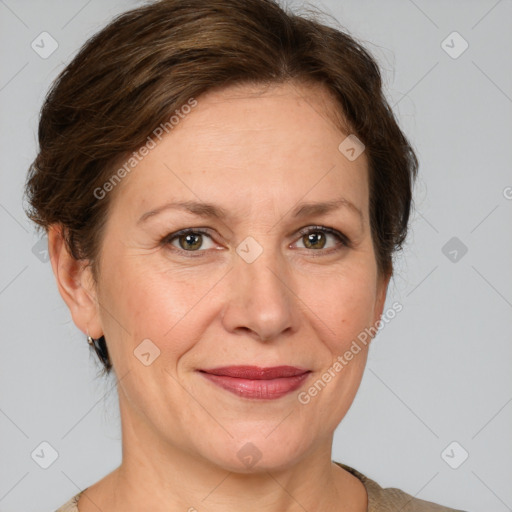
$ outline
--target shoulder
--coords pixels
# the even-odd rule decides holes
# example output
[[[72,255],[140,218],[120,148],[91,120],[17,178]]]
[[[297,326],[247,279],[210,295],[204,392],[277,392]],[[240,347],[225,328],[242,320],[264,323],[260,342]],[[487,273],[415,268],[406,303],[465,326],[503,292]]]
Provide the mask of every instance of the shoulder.
[[[78,509],[77,505],[81,494],[86,490],[84,489],[79,493],[74,496],[64,504],[55,511],[56,512],[79,512]]]
[[[334,461],[335,463],[361,480],[365,487],[368,495],[368,512],[393,512],[396,510],[403,512],[466,512],[450,508],[414,497],[397,488],[383,488],[376,482],[367,477],[353,468],[344,464]]]

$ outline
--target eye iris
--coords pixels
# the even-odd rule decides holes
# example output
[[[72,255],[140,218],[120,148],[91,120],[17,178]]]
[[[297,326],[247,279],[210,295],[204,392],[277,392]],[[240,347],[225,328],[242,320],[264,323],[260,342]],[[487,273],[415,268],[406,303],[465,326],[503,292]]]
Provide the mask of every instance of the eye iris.
[[[319,242],[318,241],[320,238],[323,242],[320,248],[320,249],[324,247],[325,243],[325,235],[323,232],[317,231],[316,232],[310,233],[304,236],[302,240],[305,240],[305,246],[309,248],[310,248],[310,245],[314,245]],[[312,242],[312,244],[309,243]]]
[[[186,233],[176,237],[178,238],[180,247],[185,250],[195,250],[200,248],[202,244],[202,233]],[[326,241],[326,234],[320,230],[308,233],[303,236],[303,242],[307,248],[321,249],[324,248]]]
[[[201,234],[192,234],[188,233],[190,234],[181,235],[179,238],[180,247],[186,250],[189,249],[195,249],[200,248],[200,247],[202,243]],[[195,239],[196,240],[195,244],[186,246],[183,245],[182,242],[183,239],[185,239],[187,244],[191,239]]]

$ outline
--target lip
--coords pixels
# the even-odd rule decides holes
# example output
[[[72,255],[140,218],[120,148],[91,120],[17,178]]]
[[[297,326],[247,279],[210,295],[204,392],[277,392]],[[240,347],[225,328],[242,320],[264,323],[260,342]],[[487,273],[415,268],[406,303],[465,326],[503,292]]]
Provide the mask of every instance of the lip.
[[[229,366],[198,371],[211,382],[224,389],[244,398],[255,399],[277,399],[299,388],[311,372],[306,369],[289,366],[266,367],[248,366]]]

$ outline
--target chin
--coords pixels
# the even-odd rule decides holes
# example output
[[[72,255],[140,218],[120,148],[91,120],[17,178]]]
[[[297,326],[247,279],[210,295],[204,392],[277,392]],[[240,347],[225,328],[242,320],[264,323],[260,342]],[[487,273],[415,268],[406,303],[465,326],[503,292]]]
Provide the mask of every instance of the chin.
[[[279,434],[271,431],[277,426],[274,422],[272,426],[268,425],[263,431],[254,431],[254,435],[237,435],[231,430],[233,438],[220,440],[213,447],[214,449],[212,453],[212,445],[209,446],[209,453],[205,455],[212,463],[230,472],[247,474],[283,470],[296,464],[298,459],[302,458],[308,449],[305,445],[305,438],[299,436],[296,429],[292,432],[283,429]],[[311,434],[304,436],[309,438]]]

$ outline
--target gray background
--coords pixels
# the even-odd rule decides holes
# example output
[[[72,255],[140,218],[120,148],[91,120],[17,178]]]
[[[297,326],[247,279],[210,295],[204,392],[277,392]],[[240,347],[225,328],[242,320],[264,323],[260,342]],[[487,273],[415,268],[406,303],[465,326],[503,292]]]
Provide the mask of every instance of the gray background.
[[[349,464],[385,486],[398,487],[418,497],[469,511],[512,511],[512,285],[512,57],[512,1],[328,0],[311,2],[333,14],[351,34],[361,39],[377,58],[383,71],[387,95],[402,126],[416,148],[421,164],[415,195],[416,207],[407,248],[397,262],[396,275],[390,286],[387,305],[399,300],[404,309],[379,333],[372,346],[365,375],[354,404],[336,432],[333,459]],[[38,113],[49,85],[83,42],[118,13],[141,3],[115,0],[49,1],[0,0],[0,141],[0,210],[1,242],[0,289],[1,341],[0,374],[0,512],[50,511],[118,466],[121,460],[120,427],[114,381],[95,379],[98,369],[82,333],[73,324],[67,308],[58,293],[50,265],[38,243],[39,237],[24,215],[21,199],[26,170],[35,156]],[[45,440],[58,452],[58,459],[47,469],[42,469],[30,455]],[[45,30],[59,43],[55,52],[44,60],[30,45]],[[470,46],[455,59],[464,42],[452,37],[441,43],[456,30]],[[449,466],[461,463],[464,449],[470,455],[456,470]],[[443,452],[454,440],[458,445]]]

